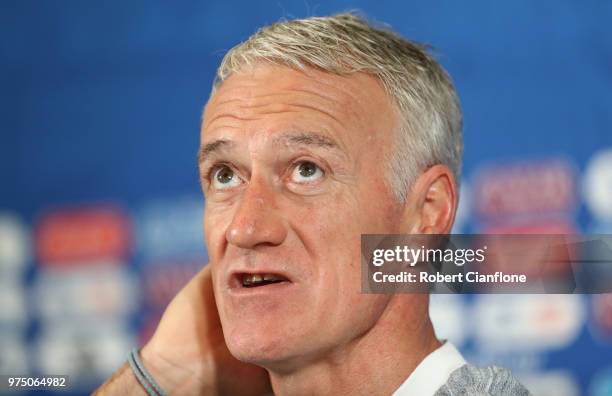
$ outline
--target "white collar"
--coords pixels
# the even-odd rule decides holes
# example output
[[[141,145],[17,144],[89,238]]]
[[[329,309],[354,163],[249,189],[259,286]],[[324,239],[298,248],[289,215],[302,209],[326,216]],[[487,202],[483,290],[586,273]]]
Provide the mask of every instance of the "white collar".
[[[441,346],[423,359],[402,385],[394,392],[392,396],[414,396],[412,395],[427,396],[434,395],[436,391],[446,383],[451,373],[467,363],[461,354],[451,342],[445,342]]]

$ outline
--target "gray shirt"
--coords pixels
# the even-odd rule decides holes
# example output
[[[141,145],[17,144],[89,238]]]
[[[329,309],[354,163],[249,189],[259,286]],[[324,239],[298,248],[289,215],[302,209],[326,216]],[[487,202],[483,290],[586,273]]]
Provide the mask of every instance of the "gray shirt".
[[[478,396],[489,395],[493,396],[504,395],[530,395],[529,391],[506,369],[494,366],[479,368],[467,363],[459,351],[450,342],[444,342],[443,345],[426,357],[415,369],[402,385],[394,392],[392,396],[444,396],[473,395]]]
[[[510,371],[504,368],[493,366],[482,368],[475,367],[469,364],[466,364],[452,372],[445,384],[436,391],[435,396],[457,396],[461,395],[478,396],[495,396],[500,395],[519,396],[527,396],[531,393],[512,375]]]

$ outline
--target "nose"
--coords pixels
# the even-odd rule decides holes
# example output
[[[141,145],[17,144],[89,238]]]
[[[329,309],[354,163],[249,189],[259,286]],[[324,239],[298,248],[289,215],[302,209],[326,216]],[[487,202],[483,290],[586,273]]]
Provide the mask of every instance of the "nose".
[[[287,227],[283,217],[276,206],[276,194],[272,187],[262,180],[255,180],[252,178],[247,189],[243,193],[238,204],[238,207],[226,232],[226,238],[229,244],[244,249],[252,249],[261,245],[276,246],[282,244],[287,235]]]

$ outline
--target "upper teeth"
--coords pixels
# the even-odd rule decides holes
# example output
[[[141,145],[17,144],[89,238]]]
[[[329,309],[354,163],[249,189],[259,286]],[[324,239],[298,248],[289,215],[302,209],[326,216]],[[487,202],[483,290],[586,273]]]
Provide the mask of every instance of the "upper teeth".
[[[280,281],[284,280],[283,278],[272,274],[247,274],[243,275],[242,280],[243,285],[250,285],[260,283],[264,281]]]

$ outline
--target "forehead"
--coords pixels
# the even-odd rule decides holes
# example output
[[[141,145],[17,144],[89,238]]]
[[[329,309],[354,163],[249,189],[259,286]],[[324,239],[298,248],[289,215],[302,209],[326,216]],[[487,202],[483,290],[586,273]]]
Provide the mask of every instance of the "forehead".
[[[219,86],[206,106],[202,125],[202,141],[215,135],[238,134],[242,137],[251,137],[257,134],[271,134],[291,129],[315,131],[331,135],[343,145],[348,145],[358,139],[387,141],[396,123],[395,110],[378,79],[364,73],[356,73],[348,75],[338,75],[310,68],[297,70],[282,66],[262,64],[244,69],[232,75]]]

